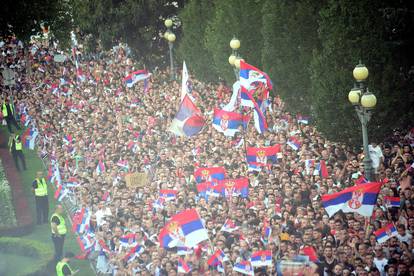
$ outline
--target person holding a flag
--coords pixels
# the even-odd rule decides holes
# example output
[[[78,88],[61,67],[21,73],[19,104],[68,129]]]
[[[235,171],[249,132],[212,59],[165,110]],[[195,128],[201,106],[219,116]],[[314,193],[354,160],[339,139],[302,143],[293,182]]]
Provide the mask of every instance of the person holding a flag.
[[[35,200],[37,217],[37,223],[38,225],[49,222],[48,221],[49,213],[48,190],[48,186],[46,180],[43,176],[43,172],[39,170],[36,174],[36,178],[35,179],[32,183],[32,190],[35,196]]]
[[[72,252],[67,252],[63,258],[58,262],[56,266],[56,270],[57,276],[70,276],[75,275],[80,271],[78,270],[72,270],[72,269],[69,264],[71,259],[75,256],[74,255]]]

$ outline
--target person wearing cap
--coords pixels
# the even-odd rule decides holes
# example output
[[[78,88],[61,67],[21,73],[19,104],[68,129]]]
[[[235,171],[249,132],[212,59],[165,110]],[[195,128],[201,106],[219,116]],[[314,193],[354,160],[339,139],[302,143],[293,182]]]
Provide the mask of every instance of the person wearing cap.
[[[66,225],[65,220],[63,217],[63,209],[62,205],[57,205],[55,211],[52,215],[50,221],[51,226],[52,240],[54,244],[55,255],[55,260],[56,262],[60,260],[62,256],[63,252],[63,248],[65,236],[67,232],[67,228]]]
[[[15,119],[15,114],[14,107],[13,103],[11,103],[10,104],[9,99],[6,98],[4,103],[2,105],[2,112],[3,118],[6,122],[9,133],[13,133],[11,126],[12,125],[14,125],[15,128],[19,130],[21,129],[18,125]]]
[[[59,276],[63,276],[74,275],[78,273],[80,271],[78,270],[73,271],[69,265],[70,260],[74,257],[74,254],[70,252],[67,252],[63,258],[57,263],[56,268],[56,275]]]
[[[48,191],[47,183],[44,177],[43,178],[43,173],[42,171],[38,171],[35,179],[32,183],[32,189],[35,196],[36,209],[37,217],[37,224],[47,223],[49,215]]]
[[[19,135],[15,134],[17,135],[11,136],[10,136],[8,144],[9,148],[9,150],[11,153],[13,157],[17,170],[20,171],[20,167],[19,164],[18,159],[20,159],[24,170],[26,170],[26,165],[25,158],[23,152],[23,144]]]

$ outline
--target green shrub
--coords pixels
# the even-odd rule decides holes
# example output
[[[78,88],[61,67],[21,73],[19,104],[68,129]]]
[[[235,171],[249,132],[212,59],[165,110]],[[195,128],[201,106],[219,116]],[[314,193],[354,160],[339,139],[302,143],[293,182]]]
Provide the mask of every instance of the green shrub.
[[[48,246],[38,241],[30,240],[20,238],[4,237],[0,237],[0,251],[4,253],[19,255],[30,257],[36,259],[36,268],[34,271],[32,266],[26,269],[22,268],[21,274],[15,276],[43,275],[47,275],[43,273],[45,273],[48,264],[51,259],[53,254],[53,250]],[[10,264],[13,265],[19,265],[17,264]]]

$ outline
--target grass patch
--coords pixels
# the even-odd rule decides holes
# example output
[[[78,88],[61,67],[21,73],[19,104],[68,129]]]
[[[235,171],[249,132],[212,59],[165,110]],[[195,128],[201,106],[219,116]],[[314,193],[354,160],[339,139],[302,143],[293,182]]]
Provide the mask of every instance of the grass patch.
[[[27,196],[29,207],[32,214],[33,220],[36,224],[36,211],[34,197],[31,186],[37,171],[42,170],[45,176],[47,175],[41,159],[37,155],[37,150],[32,150],[24,149],[24,153],[26,161],[27,169],[26,171],[21,171],[20,174],[25,195]],[[24,238],[40,242],[47,246],[52,252],[50,259],[52,259],[54,250],[53,247],[53,243],[51,239],[51,232],[49,223],[42,225],[35,225],[33,232],[31,234],[24,236]],[[75,255],[81,252],[76,240],[76,235],[70,230],[71,226],[66,215],[65,217],[66,222],[69,229],[65,239],[64,252],[72,251]],[[89,260],[73,260],[71,266],[74,269],[80,269],[80,272],[76,275],[83,276],[87,276],[94,275],[94,273],[90,266]],[[54,190],[48,182],[49,210],[49,217],[55,210]],[[7,133],[7,128],[2,127],[2,132]],[[21,130],[19,134],[24,133]]]

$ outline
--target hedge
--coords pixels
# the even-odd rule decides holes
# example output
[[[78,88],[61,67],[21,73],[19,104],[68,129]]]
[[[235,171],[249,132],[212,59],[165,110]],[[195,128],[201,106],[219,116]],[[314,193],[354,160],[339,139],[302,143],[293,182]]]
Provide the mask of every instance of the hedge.
[[[17,226],[16,216],[12,200],[11,191],[9,183],[5,175],[4,169],[0,161],[0,228],[8,228],[12,227]]]
[[[47,266],[50,261],[53,254],[53,250],[46,245],[38,241],[19,238],[7,237],[0,237],[0,251],[4,253],[19,255],[35,258],[36,260],[36,268],[34,271],[32,266],[26,269],[22,268],[22,272],[15,276],[30,276],[47,275]],[[19,265],[17,264],[9,264],[12,265]]]

